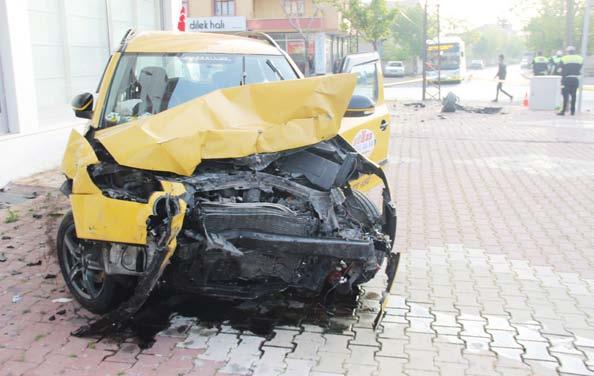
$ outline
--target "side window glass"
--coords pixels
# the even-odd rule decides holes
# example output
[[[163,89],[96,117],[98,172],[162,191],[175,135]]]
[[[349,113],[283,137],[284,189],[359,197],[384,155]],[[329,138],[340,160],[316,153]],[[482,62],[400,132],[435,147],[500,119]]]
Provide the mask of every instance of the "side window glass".
[[[371,62],[358,65],[352,67],[351,72],[357,74],[357,80],[355,89],[354,94],[358,95],[362,95],[367,97],[375,101],[378,99],[378,89],[377,66],[375,61]]]

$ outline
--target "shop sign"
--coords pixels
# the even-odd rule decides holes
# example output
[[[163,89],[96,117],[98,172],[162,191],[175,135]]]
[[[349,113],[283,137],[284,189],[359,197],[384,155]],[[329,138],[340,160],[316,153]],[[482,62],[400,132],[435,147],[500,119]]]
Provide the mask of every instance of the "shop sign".
[[[305,42],[302,40],[294,40],[292,41],[287,41],[287,53],[291,55],[302,55],[304,54],[305,46]],[[312,40],[309,42],[308,49],[308,55],[313,55],[315,47],[316,42]]]
[[[195,32],[230,32],[245,31],[247,30],[246,23],[246,17],[242,16],[236,16],[232,17],[203,17],[187,18],[186,23],[186,31]]]

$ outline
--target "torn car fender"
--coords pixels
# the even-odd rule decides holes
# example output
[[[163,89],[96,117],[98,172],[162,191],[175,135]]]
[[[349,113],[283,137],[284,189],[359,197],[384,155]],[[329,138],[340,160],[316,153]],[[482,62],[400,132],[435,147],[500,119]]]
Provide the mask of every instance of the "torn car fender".
[[[187,204],[181,197],[186,193],[184,186],[180,183],[161,180],[162,191],[153,192],[147,203],[114,199],[104,196],[100,189],[94,184],[88,172],[88,166],[99,162],[96,155],[87,139],[75,130],[72,130],[62,164],[62,170],[66,176],[72,180],[72,191],[69,197],[72,208],[77,236],[84,239],[108,241],[141,245],[147,245],[147,220],[154,212],[154,206],[157,201],[167,195],[178,197],[181,219],[177,219],[180,229]]]

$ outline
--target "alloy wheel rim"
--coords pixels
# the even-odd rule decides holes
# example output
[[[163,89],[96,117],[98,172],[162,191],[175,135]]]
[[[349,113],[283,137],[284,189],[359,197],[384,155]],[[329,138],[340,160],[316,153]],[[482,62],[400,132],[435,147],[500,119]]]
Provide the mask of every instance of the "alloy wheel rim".
[[[104,287],[104,282],[105,274],[97,262],[89,258],[87,254],[83,250],[83,246],[81,242],[76,236],[74,224],[71,224],[67,229],[64,236],[62,249],[66,273],[66,278],[70,281],[70,285],[74,288],[79,295],[88,300],[94,300],[100,295]]]

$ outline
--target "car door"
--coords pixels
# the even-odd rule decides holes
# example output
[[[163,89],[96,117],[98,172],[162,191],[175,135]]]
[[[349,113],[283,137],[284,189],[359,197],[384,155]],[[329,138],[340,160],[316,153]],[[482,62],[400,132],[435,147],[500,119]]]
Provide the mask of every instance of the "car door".
[[[384,101],[383,78],[379,55],[375,53],[363,53],[345,56],[341,66],[341,73],[353,73],[357,75],[357,83],[353,95],[361,95],[370,98],[375,106],[369,111],[355,114],[349,110],[343,119],[339,134],[350,143],[362,154],[374,162],[381,165],[387,162],[390,136],[390,117],[388,109]],[[355,184],[357,189],[367,190],[376,185],[376,179],[368,180],[362,179]]]

